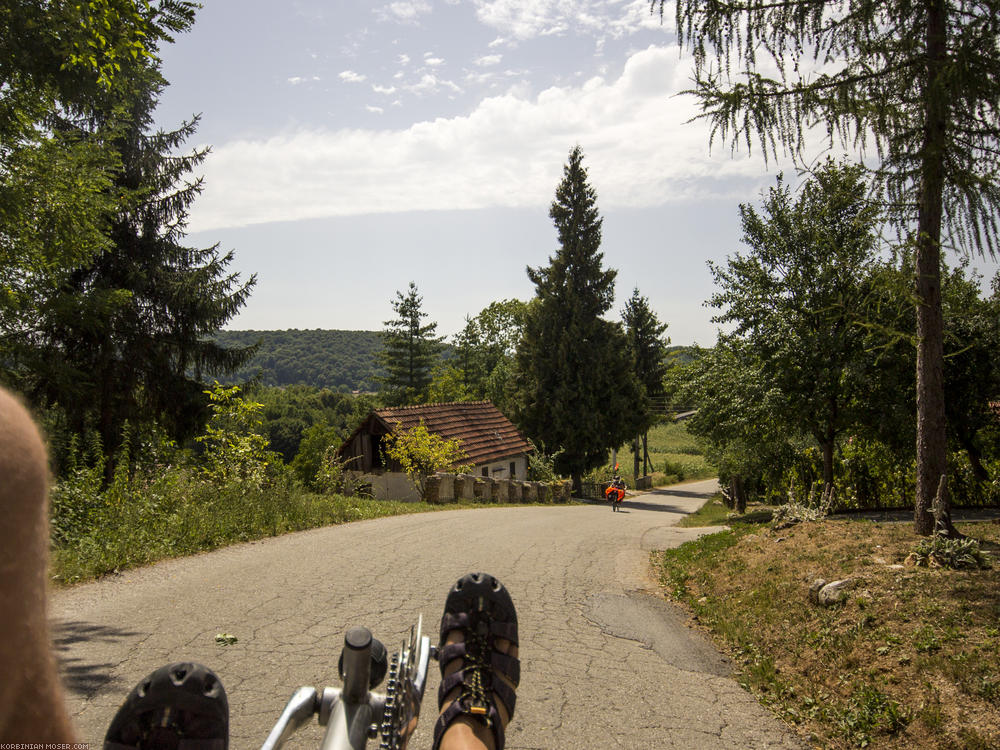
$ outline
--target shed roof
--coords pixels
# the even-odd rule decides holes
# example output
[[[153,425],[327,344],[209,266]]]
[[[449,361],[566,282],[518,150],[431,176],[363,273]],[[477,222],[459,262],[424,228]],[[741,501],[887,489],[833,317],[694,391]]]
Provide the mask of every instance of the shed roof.
[[[400,427],[405,430],[411,429],[422,422],[428,431],[445,438],[459,441],[470,462],[477,465],[532,452],[532,448],[525,438],[511,422],[489,401],[429,404],[386,408],[375,410],[374,414],[390,432]]]

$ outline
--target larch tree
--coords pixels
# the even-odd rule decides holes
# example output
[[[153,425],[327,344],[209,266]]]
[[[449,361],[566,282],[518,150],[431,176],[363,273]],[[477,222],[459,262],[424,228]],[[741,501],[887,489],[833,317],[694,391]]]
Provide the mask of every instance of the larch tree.
[[[423,323],[427,315],[422,309],[423,298],[419,294],[415,283],[411,281],[406,295],[398,291],[391,307],[398,317],[384,322],[385,327],[382,332],[383,346],[380,358],[386,374],[378,378],[384,387],[386,402],[395,405],[419,404],[425,400],[432,380],[432,372],[443,351],[443,337],[435,336],[437,322]]]
[[[600,251],[602,222],[598,211],[595,191],[588,181],[580,146],[572,149],[550,211],[561,245],[546,267],[526,269],[536,288],[536,298],[528,306],[516,356],[517,422],[529,437],[557,453],[556,469],[572,476],[575,492],[580,490],[583,474],[604,462],[609,450],[635,434],[632,406],[639,395],[621,326],[601,317],[613,306],[615,270],[602,268],[603,255]]]
[[[872,185],[886,197],[890,221],[914,251],[917,322],[917,480],[914,527],[918,534],[928,535],[935,529],[930,507],[948,468],[943,366],[943,325],[941,295],[941,251],[949,245],[963,252],[997,253],[1000,193],[1000,0],[920,0],[909,2],[877,2],[873,0],[807,0],[724,2],[677,0],[676,15],[678,42],[694,51],[694,93],[715,135],[733,147],[757,143],[768,157],[787,151],[802,162],[816,131],[823,132],[831,145],[873,151]],[[664,14],[666,0],[651,0],[651,10]]]

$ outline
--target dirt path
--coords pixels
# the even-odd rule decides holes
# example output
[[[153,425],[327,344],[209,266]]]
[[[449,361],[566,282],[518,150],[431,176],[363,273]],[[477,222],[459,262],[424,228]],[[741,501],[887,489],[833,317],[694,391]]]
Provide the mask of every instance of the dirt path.
[[[445,592],[454,580],[469,570],[486,570],[500,577],[511,592],[519,609],[523,680],[506,747],[585,750],[592,748],[798,748],[792,736],[728,676],[728,665],[657,596],[648,569],[649,551],[682,543],[701,532],[674,527],[680,515],[698,508],[715,484],[702,482],[644,494],[626,502],[620,514],[603,505],[502,508],[403,516],[309,531],[162,564],[54,594],[52,612],[58,647],[78,730],[95,749],[121,699],[137,680],[164,662],[198,660],[217,670],[230,696],[233,750],[259,747],[288,697],[298,686],[335,684],[337,656],[347,627],[366,624],[393,652],[422,612],[426,630],[435,635]],[[414,748],[429,748],[438,677],[433,668]],[[302,729],[289,747],[317,748],[321,729]],[[221,631],[238,637],[236,645],[220,646],[213,638]]]

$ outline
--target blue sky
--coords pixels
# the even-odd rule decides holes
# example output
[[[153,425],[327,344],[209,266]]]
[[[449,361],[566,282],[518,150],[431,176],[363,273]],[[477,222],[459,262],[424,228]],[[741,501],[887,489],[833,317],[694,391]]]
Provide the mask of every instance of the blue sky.
[[[711,145],[706,124],[687,122],[697,113],[693,98],[677,94],[687,87],[692,61],[678,49],[670,22],[661,24],[645,0],[400,0],[396,2],[341,0],[204,0],[194,28],[162,50],[163,72],[170,82],[157,111],[158,124],[168,130],[198,112],[202,116],[195,144],[213,147],[203,169],[207,187],[193,207],[188,228],[191,243],[235,250],[234,270],[258,274],[258,286],[246,307],[227,327],[237,329],[325,328],[377,331],[392,314],[390,301],[413,280],[424,297],[424,309],[443,335],[454,335],[465,321],[496,299],[534,296],[524,267],[545,265],[558,246],[548,210],[571,147],[581,145],[602,216],[604,264],[618,270],[614,319],[635,287],[647,298],[675,344],[714,344],[715,328],[703,303],[713,289],[706,263],[740,250],[738,203],[756,200],[782,167],[791,176],[795,169]]]

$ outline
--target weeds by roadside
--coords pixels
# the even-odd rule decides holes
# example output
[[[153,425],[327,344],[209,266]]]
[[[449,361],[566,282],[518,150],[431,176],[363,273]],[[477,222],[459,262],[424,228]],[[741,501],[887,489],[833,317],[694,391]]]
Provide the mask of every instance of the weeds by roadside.
[[[799,728],[814,748],[1000,748],[1000,575],[995,568],[932,569],[903,564],[916,545],[910,525],[837,520],[801,523],[781,531],[742,519],[725,519],[731,528],[654,556],[666,593],[687,607],[698,624],[712,632],[720,646],[732,655],[740,682],[789,723]],[[844,602],[828,608],[810,602],[808,592],[811,581],[818,577],[855,579],[858,583]],[[960,528],[988,552],[1000,550],[1000,525],[960,524]]]
[[[262,487],[228,484],[220,486],[184,470],[171,469],[146,482],[140,478],[116,483],[102,492],[64,482],[52,492],[52,542],[50,578],[58,584],[72,584],[165,559],[216,549],[224,546],[321,526],[402,514],[481,506],[460,504],[438,505],[390,501],[308,492],[292,480],[276,481]]]

